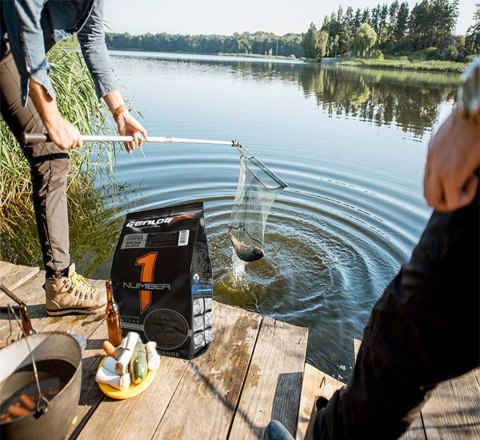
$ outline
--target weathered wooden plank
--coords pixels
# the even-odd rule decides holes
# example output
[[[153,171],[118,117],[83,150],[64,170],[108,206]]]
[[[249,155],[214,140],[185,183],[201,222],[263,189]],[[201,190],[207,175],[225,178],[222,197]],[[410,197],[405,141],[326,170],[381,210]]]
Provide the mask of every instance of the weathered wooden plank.
[[[153,432],[156,428],[173,394],[187,367],[188,361],[162,357],[160,366],[152,383],[141,395],[126,400],[116,400],[105,397],[100,399],[99,405],[95,408],[95,412],[88,420],[78,436],[79,439],[93,439],[100,431],[103,438],[139,439],[151,438]],[[100,392],[96,383],[90,386],[96,388]],[[100,360],[96,362],[95,372]]]
[[[45,271],[38,271],[19,286],[11,288],[10,289],[16,296],[27,304],[27,306],[33,306],[37,303],[43,305],[45,304],[45,292],[43,288],[43,285],[45,281]],[[6,294],[0,293],[0,306],[6,306],[7,304],[14,305],[14,301],[9,298]]]
[[[13,289],[13,293],[26,303],[31,322],[33,327],[38,333],[43,327],[41,322],[42,318],[45,326],[47,322],[47,317],[45,309],[45,292],[43,288],[44,280],[44,272],[40,271],[17,288]],[[21,331],[15,321],[10,321],[8,313],[5,307],[8,305],[16,305],[7,295],[0,294],[0,347],[6,346],[7,338],[15,340],[21,337]],[[10,335],[10,324],[12,324],[12,335]]]
[[[13,264],[4,261],[0,261],[0,277],[2,277],[5,272],[8,271],[8,270],[10,266],[13,266]]]
[[[473,377],[473,378],[476,382],[478,387],[480,388],[480,368],[478,368],[472,371]]]
[[[279,420],[295,436],[301,388],[305,359],[308,334],[308,329],[294,326],[265,317],[263,321],[239,405],[236,412],[229,439],[255,439],[262,438],[265,427],[272,419]]]
[[[0,278],[2,277],[8,272],[12,270],[16,267],[16,265],[5,261],[0,261]]]
[[[341,389],[344,385],[343,383],[324,373],[306,362],[304,372],[301,396],[298,419],[298,423],[296,435],[296,440],[303,440],[305,436],[307,429],[313,410],[315,402],[318,397],[325,397],[327,400],[331,398],[335,391]]]
[[[152,437],[169,405],[174,394],[180,383],[183,379],[189,363],[185,360],[162,357],[160,367],[156,374],[155,379],[147,390],[144,391],[134,403],[134,407],[126,417],[124,425],[117,438],[124,440],[130,439],[132,440],[143,439]],[[190,406],[190,398],[183,403],[187,406]],[[136,426],[135,430],[128,429],[129,426]]]
[[[307,364],[303,376],[302,398],[294,396],[301,384],[307,334],[306,330],[266,318],[260,327],[261,317],[237,309],[229,310],[228,306],[215,305],[215,340],[207,353],[191,362],[162,357],[160,370],[151,386],[139,396],[124,402],[113,401],[103,396],[95,382],[96,369],[103,355],[101,345],[107,333],[102,314],[91,316],[48,317],[45,312],[44,273],[36,269],[0,262],[0,279],[18,296],[27,303],[34,328],[38,331],[68,331],[88,337],[87,349],[83,352],[82,389],[76,420],[69,433],[70,438],[104,436],[125,439],[148,438],[243,438],[261,439],[265,425],[273,418],[281,421],[293,434],[298,420],[297,440],[303,438],[316,394],[329,398],[342,384]],[[437,388],[417,419],[402,439],[448,438],[461,439],[480,438],[480,368],[466,375],[443,384]],[[5,346],[8,333],[8,316],[0,311],[0,347]],[[12,302],[0,293],[0,307]],[[249,314],[247,321],[240,325],[239,315]],[[99,288],[104,288],[104,281],[94,282]],[[300,413],[295,411],[300,401]],[[356,352],[360,341],[355,341]],[[297,342],[292,350],[293,339]]]
[[[189,363],[188,367],[176,392],[153,437],[159,439],[191,439],[195,438],[214,439],[226,439],[248,368],[262,319],[259,315],[228,306],[218,304],[214,312],[214,341],[207,352]]]
[[[160,381],[156,378],[150,387],[140,396],[125,400],[114,400],[104,396],[95,381],[95,377],[99,364],[105,354],[102,348],[102,343],[107,337],[107,329],[103,319],[88,340],[86,349],[83,355],[82,388],[79,405],[75,421],[68,435],[72,438],[96,438],[101,431],[103,438],[114,438],[122,434],[122,426],[126,427],[125,433],[133,438],[145,438],[137,434],[143,429],[138,425],[126,422],[137,400],[148,393],[153,395],[152,402],[157,397],[168,393],[166,388],[173,383],[171,370],[177,371],[186,369],[186,361],[182,361],[163,358],[161,362],[161,369],[156,373],[160,376]],[[151,417],[152,407],[156,416],[159,409],[156,401],[148,407],[150,419],[156,419]],[[91,326],[96,321],[91,321],[87,324]],[[168,363],[177,362],[173,366]],[[184,362],[183,369],[179,365]],[[180,380],[181,373],[176,381]]]
[[[448,438],[469,439],[476,439],[480,438],[480,388],[476,376],[478,373],[478,368],[477,370],[441,384],[436,388],[422,410],[422,415],[424,422],[427,438]]]
[[[37,267],[33,267],[17,265],[7,263],[0,267],[0,282],[4,284],[8,288],[12,291],[37,273],[41,270]]]
[[[400,438],[403,440],[422,440],[427,439],[423,423],[422,413],[419,411],[414,421],[410,426],[407,432],[404,433]]]
[[[89,337],[87,341],[87,345],[82,354],[82,382],[80,399],[75,419],[66,437],[69,438],[76,438],[85,424],[92,415],[100,402],[104,399],[104,396],[98,387],[95,381],[95,377],[98,366],[104,355],[102,344],[107,337],[107,329],[105,323],[101,322],[97,327],[93,333]]]

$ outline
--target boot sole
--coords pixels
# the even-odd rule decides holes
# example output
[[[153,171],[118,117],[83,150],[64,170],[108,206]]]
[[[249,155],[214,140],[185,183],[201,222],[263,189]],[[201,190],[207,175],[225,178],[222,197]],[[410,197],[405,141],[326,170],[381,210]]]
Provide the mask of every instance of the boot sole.
[[[100,313],[104,311],[105,306],[101,306],[97,308],[83,309],[82,308],[78,309],[74,308],[70,309],[62,309],[52,310],[46,309],[46,311],[49,316],[61,316],[74,314],[81,315],[91,315]]]

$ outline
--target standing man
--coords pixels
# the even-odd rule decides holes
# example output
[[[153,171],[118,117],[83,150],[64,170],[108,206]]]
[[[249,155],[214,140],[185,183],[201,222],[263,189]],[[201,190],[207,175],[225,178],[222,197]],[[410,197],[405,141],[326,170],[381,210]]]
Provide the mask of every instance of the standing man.
[[[306,438],[318,440],[339,440],[350,439],[386,440],[399,438],[408,428],[420,408],[438,383],[462,375],[480,365],[480,215],[479,192],[480,148],[480,55],[466,71],[459,91],[456,109],[439,128],[430,142],[424,177],[424,193],[427,201],[435,210],[409,262],[405,264],[375,305],[367,324],[350,383],[346,388],[336,392],[330,401],[322,398],[317,400]],[[277,421],[273,421],[266,427],[265,438],[269,440],[293,440],[289,432]]]
[[[126,150],[130,152],[142,144],[142,137],[147,140],[147,131],[128,112],[118,88],[105,43],[103,12],[105,0],[1,0],[0,6],[0,109],[2,116],[21,146],[30,164],[34,207],[46,275],[46,307],[48,315],[90,314],[102,311],[106,303],[105,294],[92,287],[84,278],[76,273],[74,264],[70,260],[66,188],[69,165],[69,150],[83,146],[79,130],[61,115],[56,104],[55,93],[50,80],[46,53],[58,41],[77,34],[84,59],[94,81],[98,99],[103,98],[114,118],[120,134],[134,136],[134,141],[125,143]],[[22,141],[23,133],[48,133],[51,142],[27,144]]]

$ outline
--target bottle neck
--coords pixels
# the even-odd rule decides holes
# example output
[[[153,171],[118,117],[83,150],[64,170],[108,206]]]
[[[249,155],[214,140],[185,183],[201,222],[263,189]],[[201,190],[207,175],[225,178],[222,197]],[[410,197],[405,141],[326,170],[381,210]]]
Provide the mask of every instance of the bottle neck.
[[[107,298],[107,302],[110,303],[114,302],[113,297],[113,292],[110,280],[106,280],[106,288]]]

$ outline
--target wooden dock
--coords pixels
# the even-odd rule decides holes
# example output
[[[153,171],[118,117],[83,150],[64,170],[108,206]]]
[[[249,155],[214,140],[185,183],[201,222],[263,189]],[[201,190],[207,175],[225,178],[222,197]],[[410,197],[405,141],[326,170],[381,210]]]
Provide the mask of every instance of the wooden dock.
[[[87,337],[87,346],[83,353],[82,388],[76,417],[67,438],[165,439],[262,439],[265,426],[272,419],[280,420],[298,440],[303,439],[315,397],[321,395],[329,398],[342,384],[305,362],[308,329],[291,325],[223,304],[214,303],[214,340],[207,353],[194,360],[188,361],[164,357],[152,383],[142,394],[127,400],[117,401],[104,396],[95,382],[96,370],[104,354],[101,347],[107,333],[102,314],[94,316],[82,316],[48,317],[44,308],[44,272],[36,268],[0,262],[0,280],[27,304],[34,329],[38,332],[67,331]],[[417,421],[405,435],[405,439],[429,439],[433,438],[468,439],[480,439],[480,372],[476,371],[440,386],[419,415]],[[7,314],[2,312],[0,316],[0,347],[5,346],[10,340],[19,338],[19,330],[15,323],[12,334]],[[0,307],[13,302],[0,293]],[[104,281],[97,279],[94,284],[103,289]]]

